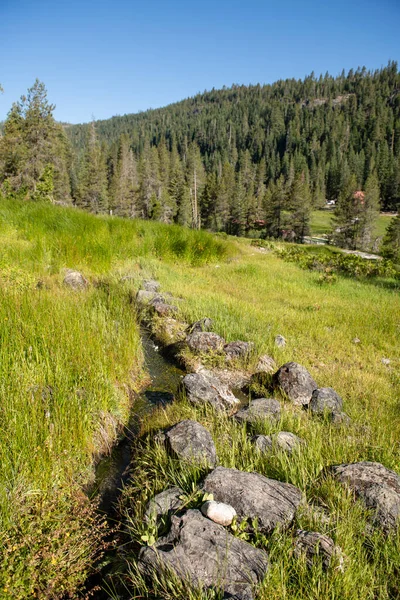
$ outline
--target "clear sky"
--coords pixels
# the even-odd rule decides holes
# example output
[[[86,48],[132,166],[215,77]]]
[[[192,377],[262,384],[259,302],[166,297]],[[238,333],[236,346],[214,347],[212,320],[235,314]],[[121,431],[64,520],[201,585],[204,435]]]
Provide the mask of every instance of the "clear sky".
[[[56,104],[55,117],[60,120],[75,123],[159,107],[209,89],[233,84],[268,83],[289,77],[302,78],[313,71],[318,75],[327,71],[336,76],[343,70],[365,65],[369,70],[385,66],[389,59],[400,61],[400,0],[147,0],[0,0],[0,81],[5,91],[0,97],[0,120],[4,119],[12,103],[25,93],[37,77],[46,84],[50,101]]]

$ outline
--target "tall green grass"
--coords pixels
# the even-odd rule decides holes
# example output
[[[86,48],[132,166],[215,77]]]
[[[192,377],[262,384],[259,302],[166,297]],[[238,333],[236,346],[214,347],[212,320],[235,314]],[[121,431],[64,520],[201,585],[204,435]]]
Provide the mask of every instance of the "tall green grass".
[[[104,531],[102,520],[83,496],[82,487],[92,479],[94,458],[109,449],[128,417],[133,389],[137,389],[143,376],[143,358],[137,319],[131,297],[145,273],[139,264],[144,257],[192,266],[225,257],[228,244],[206,234],[160,224],[93,216],[76,210],[2,198],[0,202],[0,592],[0,598],[24,599],[29,598],[54,599],[74,594],[84,580],[101,548]],[[85,290],[76,293],[62,284],[66,267],[81,270],[91,285]],[[133,279],[121,280],[121,275],[130,275]]]
[[[262,253],[242,241],[240,254],[232,261],[193,269],[160,263],[147,259],[145,263],[161,282],[164,288],[181,297],[180,317],[188,322],[207,316],[214,320],[214,330],[229,341],[240,339],[253,341],[259,354],[266,353],[273,356],[278,365],[293,360],[305,365],[320,386],[331,386],[343,397],[345,410],[352,420],[350,425],[339,427],[293,407],[282,398],[282,418],[279,424],[259,423],[251,429],[208,409],[194,407],[182,400],[153,414],[143,425],[142,437],[132,467],[132,484],[125,489],[124,498],[128,527],[134,543],[140,541],[143,507],[154,494],[172,485],[180,485],[192,506],[201,504],[201,497],[194,492],[204,473],[198,466],[189,467],[170,457],[160,445],[154,443],[154,432],[186,418],[196,419],[211,430],[221,465],[262,473],[267,476],[292,483],[301,489],[307,502],[327,512],[327,519],[320,518],[321,511],[300,510],[292,527],[268,537],[250,536],[249,541],[265,548],[270,553],[271,567],[258,595],[259,600],[309,600],[392,600],[399,597],[400,531],[386,538],[368,526],[368,512],[344,487],[321,475],[323,468],[331,464],[366,460],[377,461],[400,473],[400,385],[399,368],[400,298],[395,290],[340,276],[334,286],[320,284],[317,273],[305,271],[295,264],[288,263],[271,253]],[[341,547],[345,556],[345,572],[333,568],[324,574],[318,561],[311,570],[292,555],[296,528],[304,528],[328,534]],[[162,580],[151,585],[142,581],[136,567],[136,553],[128,555],[129,570],[125,578],[132,597],[153,595],[166,599],[185,597],[196,600],[206,596],[195,590],[189,591],[176,583],[168,587]],[[249,437],[255,433],[271,434],[282,430],[291,431],[305,440],[306,446],[291,456],[277,450],[268,455],[259,454]],[[283,349],[275,345],[276,334],[282,334],[288,342]],[[389,365],[381,361],[389,358]]]

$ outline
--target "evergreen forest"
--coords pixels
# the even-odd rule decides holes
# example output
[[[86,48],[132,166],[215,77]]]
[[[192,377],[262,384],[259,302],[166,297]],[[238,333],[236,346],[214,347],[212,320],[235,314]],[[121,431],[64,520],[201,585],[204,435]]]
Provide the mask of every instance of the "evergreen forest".
[[[373,239],[373,225],[380,211],[396,211],[400,200],[400,75],[397,63],[391,60],[386,67],[375,71],[359,68],[335,77],[327,74],[316,77],[313,72],[303,80],[287,79],[268,85],[238,86],[208,91],[164,108],[78,125],[60,124],[55,121],[44,84],[39,81],[10,109],[0,141],[0,183],[4,193],[22,195],[33,199],[46,198],[55,203],[72,204],[95,213],[107,213],[132,218],[136,217],[243,236],[285,238],[300,241],[310,233],[310,212],[329,203],[336,208],[331,240],[337,245],[355,249],[377,249],[382,240]],[[392,235],[399,237],[398,219],[391,227]]]

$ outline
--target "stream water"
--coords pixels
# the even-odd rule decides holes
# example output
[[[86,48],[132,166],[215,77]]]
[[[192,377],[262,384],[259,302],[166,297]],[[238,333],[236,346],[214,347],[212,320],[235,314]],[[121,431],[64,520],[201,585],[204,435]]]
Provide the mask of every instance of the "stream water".
[[[145,368],[150,378],[150,382],[146,389],[135,399],[129,422],[125,429],[122,439],[113,448],[110,454],[99,461],[96,467],[95,481],[89,496],[99,498],[99,510],[105,514],[112,526],[118,517],[116,506],[120,491],[129,476],[128,468],[132,458],[131,448],[133,439],[139,432],[141,419],[157,407],[172,402],[185,372],[178,368],[163,356],[162,349],[152,339],[144,327],[141,331],[141,337],[145,360]],[[110,600],[110,596],[102,587],[103,579],[109,569],[107,567],[96,572],[88,578],[84,591],[97,600]],[[125,588],[118,591],[118,599],[125,600],[131,597]],[[116,551],[111,550],[112,555]]]
[[[185,372],[175,366],[163,356],[161,349],[152,339],[146,330],[142,328],[141,333],[142,345],[145,358],[145,366],[151,380],[149,385],[135,400],[129,422],[125,429],[124,436],[120,442],[115,445],[110,455],[100,460],[96,468],[95,484],[93,494],[100,498],[100,510],[111,516],[113,512],[113,506],[118,496],[119,490],[128,476],[127,471],[131,458],[131,441],[138,432],[141,418],[158,406],[172,402]]]

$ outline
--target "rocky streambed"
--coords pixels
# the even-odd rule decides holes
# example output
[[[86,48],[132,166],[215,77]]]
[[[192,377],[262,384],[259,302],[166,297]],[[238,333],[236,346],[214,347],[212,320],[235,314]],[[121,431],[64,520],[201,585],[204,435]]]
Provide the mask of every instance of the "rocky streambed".
[[[295,410],[307,410],[312,417],[328,419],[337,427],[347,427],[351,420],[343,410],[343,400],[332,387],[321,388],[304,367],[294,362],[288,362],[278,368],[271,357],[260,356],[252,373],[242,367],[255,348],[250,341],[227,342],[212,330],[212,320],[205,318],[189,325],[177,319],[177,302],[167,294],[161,294],[157,281],[145,281],[135,300],[142,319],[151,332],[143,337],[147,365],[153,382],[136,404],[129,435],[98,468],[98,485],[105,510],[111,511],[120,486],[129,478],[130,444],[141,417],[160,404],[173,402],[179,386],[191,405],[205,406],[246,427],[255,451],[267,454],[276,451],[293,455],[305,448],[306,442],[290,431],[278,431],[270,435],[254,435],[253,425],[263,421],[278,424],[285,406],[289,405]],[[268,536],[278,528],[292,527],[299,510],[311,509],[303,490],[291,484],[266,477],[261,473],[244,471],[220,465],[214,440],[207,428],[193,419],[185,419],[156,433],[152,441],[183,464],[200,464],[207,474],[198,485],[201,502],[195,507],[186,504],[184,491],[177,486],[167,487],[148,501],[143,520],[154,533],[144,537],[142,547],[137,549],[135,560],[142,576],[149,581],[172,577],[196,588],[219,590],[221,597],[250,600],[270,568],[268,550],[236,535],[234,531],[256,531],[258,535]],[[379,463],[360,462],[351,464],[326,465],[321,475],[333,477],[349,490],[371,510],[372,524],[387,533],[398,526],[400,514],[400,476]],[[321,531],[298,530],[293,533],[293,557],[303,556],[309,566],[317,558],[325,568],[345,569],[345,557],[333,539]],[[207,367],[202,363],[207,354],[222,357],[218,367]],[[121,591],[119,598],[133,597]]]

